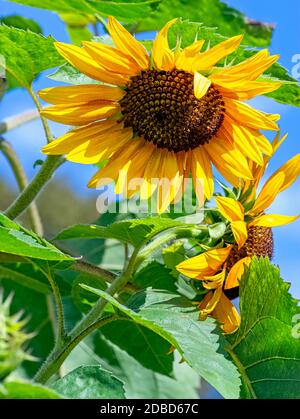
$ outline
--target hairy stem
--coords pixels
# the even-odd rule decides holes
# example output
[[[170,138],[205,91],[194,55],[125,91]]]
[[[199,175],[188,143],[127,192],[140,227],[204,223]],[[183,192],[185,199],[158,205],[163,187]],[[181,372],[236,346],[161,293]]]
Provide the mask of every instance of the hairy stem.
[[[51,178],[56,169],[61,165],[64,160],[61,156],[48,156],[44,162],[40,170],[33,179],[26,187],[22,192],[4,213],[8,218],[14,219],[24,212],[32,203],[35,200],[46,184]]]
[[[109,33],[108,26],[105,20],[98,14],[96,14],[96,17],[98,21],[102,24],[106,32]]]
[[[11,144],[6,141],[0,137],[0,149],[3,154],[8,162],[12,170],[19,188],[21,192],[27,187],[29,182],[25,172],[20,161]],[[42,236],[43,234],[43,228],[40,216],[36,204],[33,202],[28,208],[28,214],[32,230],[38,234]]]
[[[48,276],[47,277],[50,285],[52,289],[53,294],[56,307],[57,315],[57,330],[55,348],[56,349],[60,348],[64,341],[65,335],[64,315],[62,301],[60,292],[57,284],[54,278],[53,277],[49,267],[48,266],[48,271],[44,273]]]
[[[114,316],[110,316],[101,319],[89,325],[83,332],[72,339],[66,339],[63,348],[62,346],[60,350],[54,349],[49,356],[47,360],[42,366],[36,375],[34,379],[37,382],[42,383],[46,383],[60,368],[64,361],[67,357],[78,344],[87,336],[94,331],[100,328],[104,325],[109,323],[115,320],[117,318]]]
[[[117,275],[109,271],[102,268],[83,261],[76,261],[74,265],[72,267],[73,270],[96,276],[110,283],[117,277]]]
[[[89,312],[73,329],[67,336],[63,345],[58,349],[53,351],[48,358],[35,377],[36,382],[44,383],[53,375],[57,372],[64,361],[73,348],[85,337],[90,333],[95,330],[107,321],[107,317],[100,319],[107,304],[107,301],[101,297]],[[128,283],[137,267],[153,252],[159,247],[169,241],[180,238],[198,238],[207,227],[200,228],[177,228],[163,234],[151,243],[141,252],[141,247],[136,248],[131,256],[125,271],[120,276],[115,278],[106,292],[112,296],[121,291]],[[113,321],[110,316],[109,321]]]
[[[34,102],[39,113],[44,130],[46,138],[48,143],[54,140],[47,120],[41,113],[42,107],[36,95],[32,89],[30,87],[29,91],[30,96],[31,94],[32,99]]]
[[[101,316],[107,304],[107,300],[100,298],[86,316],[74,327],[65,340],[66,344],[60,348],[54,349],[35,377],[35,381],[42,383],[45,383],[51,376],[57,372],[63,362],[71,351],[83,338],[96,329],[93,325],[98,325],[101,320]],[[125,272],[114,280],[106,292],[110,295],[113,295],[122,290],[129,280],[134,270],[135,263],[139,250],[138,248],[133,252]]]

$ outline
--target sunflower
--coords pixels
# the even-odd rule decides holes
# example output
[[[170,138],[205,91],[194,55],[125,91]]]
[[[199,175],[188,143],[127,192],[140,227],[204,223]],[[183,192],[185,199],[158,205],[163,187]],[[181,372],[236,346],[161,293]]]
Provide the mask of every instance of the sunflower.
[[[55,47],[64,58],[81,72],[101,83],[49,88],[39,92],[40,97],[52,105],[41,112],[44,116],[57,122],[78,127],[42,148],[44,153],[56,155],[65,154],[68,160],[84,164],[106,163],[89,182],[89,187],[100,187],[114,179],[117,192],[129,197],[137,191],[128,186],[132,179],[143,179],[138,189],[142,199],[148,199],[157,189],[159,213],[164,211],[180,192],[183,187],[183,181],[192,175],[198,197],[203,197],[198,187],[198,179],[202,179],[204,196],[208,199],[212,197],[214,185],[212,163],[229,182],[238,177],[251,180],[252,176],[246,156],[259,165],[263,165],[263,155],[271,154],[271,145],[259,130],[277,130],[278,115],[267,114],[256,110],[243,102],[256,96],[273,91],[280,87],[279,83],[257,80],[279,57],[270,56],[267,50],[260,51],[240,64],[228,66],[217,66],[217,64],[237,49],[242,41],[242,35],[227,39],[212,48],[203,51],[204,41],[199,39],[186,48],[170,49],[168,42],[168,30],[177,20],[167,22],[154,41],[150,57],[145,48],[120,24],[112,17],[108,17],[108,28],[115,47],[97,42],[83,42],[83,47],[57,42]],[[169,187],[163,191],[161,182],[152,183],[152,179],[168,179]]]
[[[269,178],[263,186],[259,194],[257,195],[257,187],[269,162],[269,158],[265,158],[264,166],[259,166],[253,163],[251,165],[255,180],[243,183],[241,196],[239,201],[229,197],[216,196],[216,203],[220,213],[229,221],[235,244],[229,244],[225,247],[212,249],[179,264],[176,269],[186,276],[194,279],[203,281],[204,288],[209,290],[204,299],[200,304],[200,318],[204,318],[208,315],[211,315],[220,321],[225,332],[230,333],[236,330],[239,325],[239,316],[236,309],[226,295],[230,295],[239,285],[239,281],[244,273],[245,266],[249,266],[253,256],[273,258],[273,239],[272,228],[294,222],[299,216],[290,216],[275,214],[265,214],[267,209],[273,202],[278,194],[287,189],[298,177],[300,173],[300,153],[288,161]],[[284,138],[280,142],[277,137],[273,143],[274,153]]]

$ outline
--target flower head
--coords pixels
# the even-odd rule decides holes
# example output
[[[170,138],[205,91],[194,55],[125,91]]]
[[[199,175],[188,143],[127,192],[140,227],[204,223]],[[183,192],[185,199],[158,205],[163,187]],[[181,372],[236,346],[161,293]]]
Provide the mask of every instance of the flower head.
[[[238,177],[251,181],[252,175],[246,156],[263,166],[263,154],[270,154],[272,150],[270,144],[259,130],[277,130],[278,115],[269,115],[254,109],[243,102],[255,96],[276,90],[281,84],[272,82],[257,81],[261,74],[277,60],[279,56],[272,56],[264,49],[240,64],[227,67],[216,65],[237,49],[242,41],[242,35],[230,38],[209,49],[203,50],[205,42],[200,39],[184,49],[170,50],[167,36],[169,28],[176,23],[175,19],[166,24],[156,37],[150,58],[144,47],[112,17],[107,20],[114,47],[95,42],[83,42],[83,48],[56,42],[57,51],[70,63],[88,76],[102,83],[50,88],[40,91],[40,97],[54,105],[43,110],[43,115],[55,121],[80,127],[71,131],[44,147],[43,152],[47,154],[65,154],[68,160],[85,164],[92,164],[108,160],[107,164],[98,171],[89,183],[89,187],[100,187],[112,179],[116,181],[116,192],[130,196],[136,191],[127,187],[131,179],[141,178],[144,182],[140,186],[141,197],[147,199],[157,190],[159,198],[158,209],[162,213],[180,193],[184,179],[192,175],[195,185],[198,179],[203,179],[205,198],[210,199],[213,193],[212,163],[228,181],[232,181]],[[161,184],[150,185],[152,179],[169,179],[169,188],[161,194]]]
[[[250,182],[246,181],[242,184],[243,189],[239,201],[229,197],[216,196],[216,203],[220,212],[229,222],[235,244],[228,243],[225,248],[212,249],[179,264],[177,270],[188,277],[202,281],[204,287],[209,291],[200,304],[200,318],[204,318],[208,315],[211,315],[220,321],[225,332],[232,333],[239,325],[239,316],[235,308],[227,296],[232,290],[237,288],[246,266],[250,264],[252,257],[268,257],[272,260],[273,252],[273,239],[272,228],[291,223],[298,219],[300,215],[292,216],[264,213],[273,202],[278,194],[288,188],[298,177],[300,173],[300,153],[287,162],[270,177],[263,186],[261,190],[257,195],[257,187],[270,159],[266,158],[263,167],[251,163],[255,181]],[[273,144],[274,153],[284,138],[279,142],[277,136]]]

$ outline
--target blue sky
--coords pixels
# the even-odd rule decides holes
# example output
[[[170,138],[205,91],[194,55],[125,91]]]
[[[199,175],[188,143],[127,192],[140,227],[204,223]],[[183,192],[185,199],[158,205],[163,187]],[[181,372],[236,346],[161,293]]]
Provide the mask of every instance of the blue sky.
[[[284,4],[278,1],[270,0],[227,0],[229,5],[237,8],[253,19],[277,24],[271,48],[272,53],[281,53],[280,62],[291,71],[293,66],[292,57],[296,54],[300,54],[300,27],[299,23],[300,9],[300,2],[296,0],[285,0]],[[291,225],[275,229],[275,253],[274,262],[280,265],[283,278],[292,283],[292,291],[295,297],[300,298],[300,269],[298,263],[300,240],[300,221]],[[268,172],[270,174],[288,159],[299,152],[299,127],[300,109],[281,105],[267,98],[258,98],[253,101],[254,105],[264,111],[281,114],[281,127],[283,132],[289,131],[289,137],[274,158]],[[7,134],[6,138],[12,143],[19,154],[29,176],[33,175],[35,171],[33,167],[34,161],[42,157],[39,150],[44,143],[44,136],[40,121],[35,121]],[[68,38],[63,24],[56,14],[50,12],[10,3],[0,0],[0,15],[18,14],[37,20],[46,35],[51,33],[57,40],[68,42]],[[86,166],[67,163],[59,171],[56,176],[67,180],[78,194],[86,196],[96,196],[95,191],[87,190],[86,183],[95,170],[93,166]],[[17,89],[7,94],[0,104],[0,119],[33,107],[33,103],[24,91]],[[300,205],[300,181],[298,180],[289,190],[282,193],[272,208],[272,212],[291,214],[299,213]],[[0,176],[4,178],[13,186],[14,180],[6,163],[0,155]],[[55,85],[54,81],[49,80],[44,73],[34,84],[34,90]],[[58,136],[65,132],[65,128],[58,124],[51,124],[54,135]]]

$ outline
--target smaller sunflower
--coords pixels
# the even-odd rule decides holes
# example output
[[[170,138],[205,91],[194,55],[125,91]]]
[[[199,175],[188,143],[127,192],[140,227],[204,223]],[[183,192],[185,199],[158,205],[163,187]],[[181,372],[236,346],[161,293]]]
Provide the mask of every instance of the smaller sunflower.
[[[253,256],[273,258],[273,237],[272,228],[291,223],[297,220],[300,215],[290,216],[275,214],[265,214],[266,210],[273,202],[279,193],[287,189],[298,177],[300,173],[300,153],[288,161],[269,178],[257,196],[257,186],[263,175],[270,159],[266,158],[263,166],[251,164],[255,181],[243,183],[240,201],[227,197],[216,197],[216,203],[221,214],[229,221],[235,244],[230,244],[224,248],[215,248],[181,263],[177,266],[177,270],[186,276],[203,282],[204,287],[209,290],[199,307],[201,311],[200,318],[202,319],[209,315],[215,317],[223,326],[223,330],[227,333],[233,333],[238,327],[240,322],[238,313],[226,294],[240,286],[239,282],[244,272],[245,266],[249,266]],[[284,139],[279,140],[277,136],[272,146],[275,152]]]

